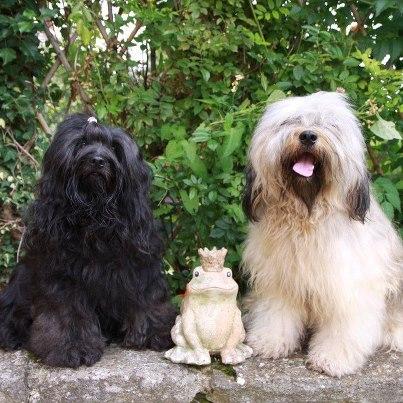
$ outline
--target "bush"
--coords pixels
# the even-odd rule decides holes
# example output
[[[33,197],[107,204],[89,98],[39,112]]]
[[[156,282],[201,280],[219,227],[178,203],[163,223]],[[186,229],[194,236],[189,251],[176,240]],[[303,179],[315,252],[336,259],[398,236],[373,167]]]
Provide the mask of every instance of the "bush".
[[[19,214],[32,198],[32,193],[40,160],[48,143],[48,139],[36,124],[36,112],[42,109],[43,103],[35,88],[38,80],[42,78],[46,67],[48,59],[46,55],[40,53],[38,39],[36,35],[41,26],[37,20],[39,13],[34,1],[19,2],[10,0],[1,2],[0,9],[0,62],[2,66],[0,73],[0,192],[0,205],[1,209],[0,222],[0,275],[4,277],[7,273],[7,269],[15,263],[16,246],[21,235],[22,225]]]
[[[402,219],[399,192],[403,189],[401,139],[394,122],[401,128],[401,104],[400,43],[398,39],[398,22],[400,15],[396,2],[360,1],[357,7],[349,3],[312,1],[304,7],[302,2],[274,0],[251,2],[201,0],[189,1],[159,2],[114,2],[118,8],[111,16],[102,18],[98,3],[70,1],[65,9],[43,8],[38,22],[51,21],[61,29],[61,39],[65,44],[74,31],[78,33],[78,39],[67,47],[66,55],[72,67],[72,72],[59,68],[51,83],[41,96],[45,106],[35,102],[53,126],[68,111],[94,108],[100,120],[124,127],[135,136],[145,153],[154,173],[153,199],[156,216],[163,222],[168,246],[165,261],[174,296],[183,290],[189,271],[197,263],[197,248],[201,246],[225,246],[229,249],[228,262],[235,269],[239,264],[247,224],[240,206],[248,144],[255,124],[266,104],[292,94],[300,95],[320,90],[336,90],[339,86],[346,91],[357,108],[366,136],[370,159],[368,163],[375,180],[374,188],[386,213],[399,224]],[[17,210],[25,203],[32,186],[34,170],[25,158],[23,165],[30,173],[28,185],[13,191],[8,184],[2,189],[2,204],[6,200]],[[3,179],[15,175],[15,168],[24,156],[14,153],[4,170]],[[138,34],[129,42],[121,40],[122,32],[131,23]],[[47,41],[41,54],[44,63],[57,56]],[[38,160],[49,139],[41,135],[35,139]],[[136,61],[126,55],[136,47],[145,57],[145,61]],[[8,118],[4,118],[6,127],[22,128]],[[2,246],[9,256],[14,252],[6,241]],[[11,257],[1,262],[6,268],[13,263]],[[80,96],[78,83],[89,97]],[[386,65],[380,63],[388,53],[390,57]],[[106,47],[99,48],[100,39],[106,40]],[[11,147],[3,145],[2,153]],[[10,234],[8,226],[2,229]]]

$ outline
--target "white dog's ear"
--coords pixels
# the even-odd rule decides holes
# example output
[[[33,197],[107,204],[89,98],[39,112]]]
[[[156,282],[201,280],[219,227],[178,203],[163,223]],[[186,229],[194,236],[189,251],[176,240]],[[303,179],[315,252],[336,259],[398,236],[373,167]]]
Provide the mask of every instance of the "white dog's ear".
[[[364,224],[365,217],[370,205],[369,173],[365,173],[365,176],[350,189],[347,196],[347,210],[348,208],[350,218],[360,221]]]
[[[261,191],[260,187],[256,187],[256,174],[251,165],[248,165],[246,169],[246,183],[244,191],[242,207],[246,215],[250,221],[258,221],[258,216],[257,212]]]

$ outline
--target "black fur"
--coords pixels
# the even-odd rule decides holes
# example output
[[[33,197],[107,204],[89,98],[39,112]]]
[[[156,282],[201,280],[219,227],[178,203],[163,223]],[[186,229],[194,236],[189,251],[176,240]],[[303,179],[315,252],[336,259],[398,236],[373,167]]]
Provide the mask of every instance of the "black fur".
[[[257,197],[259,196],[259,192],[254,189],[254,183],[256,178],[256,174],[251,165],[247,165],[245,172],[246,179],[246,183],[243,196],[242,206],[245,213],[247,217],[250,221],[259,221],[256,213],[256,205],[255,207]]]
[[[349,191],[347,198],[347,207],[349,212],[350,218],[364,223],[366,214],[369,209],[370,205],[370,192],[369,185],[370,179],[368,173],[354,188]]]
[[[150,348],[160,350],[171,346],[170,330],[176,313],[168,301],[168,290],[161,268],[162,244],[157,232],[149,202],[150,172],[135,143],[122,130],[87,122],[88,115],[76,114],[65,119],[58,128],[56,135],[44,158],[42,177],[39,181],[36,198],[28,212],[24,246],[25,256],[14,272],[8,285],[0,295],[0,346],[5,349],[27,348],[48,365],[74,367],[93,364],[100,359],[106,342],[115,341],[128,348]]]

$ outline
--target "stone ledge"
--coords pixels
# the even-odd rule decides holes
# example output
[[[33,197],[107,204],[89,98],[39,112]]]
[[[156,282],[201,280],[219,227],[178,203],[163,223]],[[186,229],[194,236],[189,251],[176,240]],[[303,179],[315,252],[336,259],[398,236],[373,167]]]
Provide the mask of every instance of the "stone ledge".
[[[211,366],[202,368],[173,364],[163,358],[162,354],[148,351],[140,352],[111,347],[105,353],[101,361],[92,367],[82,367],[76,370],[68,369],[48,368],[30,359],[26,352],[7,353],[0,350],[0,401],[10,402],[75,401],[100,401],[111,402],[120,401],[143,402],[190,402],[195,401],[232,402],[295,401],[378,401],[399,402],[403,401],[403,369],[401,355],[396,353],[377,353],[359,374],[336,379],[307,370],[302,356],[276,360],[267,360],[255,358],[233,368],[217,363]]]

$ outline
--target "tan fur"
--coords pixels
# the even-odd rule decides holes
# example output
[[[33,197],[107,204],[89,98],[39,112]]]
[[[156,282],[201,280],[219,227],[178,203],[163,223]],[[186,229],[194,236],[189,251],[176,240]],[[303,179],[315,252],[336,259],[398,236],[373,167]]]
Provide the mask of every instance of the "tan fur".
[[[252,290],[246,301],[248,312],[246,317],[248,342],[258,354],[275,358],[288,355],[300,346],[300,342],[308,327],[314,332],[309,349],[309,366],[334,376],[355,372],[375,349],[385,343],[392,348],[403,350],[403,307],[401,294],[403,251],[401,240],[373,197],[364,224],[349,217],[349,195],[366,176],[363,138],[357,120],[341,94],[320,92],[306,97],[292,98],[279,102],[268,108],[255,131],[250,150],[250,162],[257,176],[253,188],[258,194],[253,207],[259,212],[259,221],[251,223],[243,257],[245,270],[249,277]],[[292,156],[299,150],[298,134],[307,128],[319,134],[315,154],[324,161],[324,181],[311,212],[287,185],[281,163],[282,159]]]

